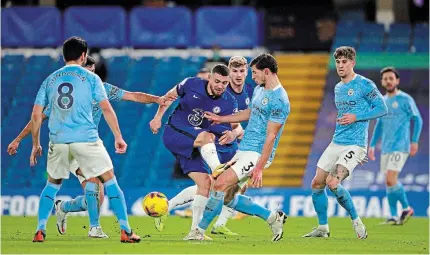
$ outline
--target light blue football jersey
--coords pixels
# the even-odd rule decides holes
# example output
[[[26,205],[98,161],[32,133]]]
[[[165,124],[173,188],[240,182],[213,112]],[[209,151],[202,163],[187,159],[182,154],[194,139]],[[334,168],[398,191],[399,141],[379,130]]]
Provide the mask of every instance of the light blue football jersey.
[[[99,103],[107,99],[107,95],[101,79],[97,75],[78,65],[67,65],[56,71],[46,78],[39,90],[36,97],[35,104],[43,106],[50,106],[49,121],[48,125],[50,141],[55,144],[58,143],[94,142],[99,139],[97,127],[93,117],[93,102]]]
[[[377,119],[377,123],[370,143],[370,147],[375,147],[379,139],[382,138],[382,147],[381,152],[384,154],[395,152],[410,152],[410,145],[411,141],[410,134],[410,124],[412,119],[414,122],[414,128],[412,136],[412,142],[417,144],[423,125],[423,121],[419,111],[413,98],[405,92],[398,91],[396,95],[391,97],[386,96],[385,94],[384,99],[388,108],[388,114],[382,117]]]
[[[356,74],[354,78],[349,82],[345,84],[341,81],[336,85],[334,90],[335,94],[335,104],[338,111],[337,118],[339,118],[348,113],[356,115],[356,122],[348,125],[342,125],[337,122],[332,142],[339,145],[356,145],[362,147],[367,147],[368,134],[369,120],[377,118],[387,114],[387,107],[381,94],[374,83],[374,82],[360,75]]]
[[[265,90],[265,88],[261,86],[255,87],[251,102],[249,106],[251,110],[251,114],[245,132],[244,136],[239,146],[239,150],[244,151],[253,151],[261,154],[266,139],[268,122],[270,121],[282,124],[281,130],[279,132],[276,137],[274,145],[269,161],[273,161],[276,149],[286,121],[290,112],[290,102],[287,93],[281,84],[272,90]]]

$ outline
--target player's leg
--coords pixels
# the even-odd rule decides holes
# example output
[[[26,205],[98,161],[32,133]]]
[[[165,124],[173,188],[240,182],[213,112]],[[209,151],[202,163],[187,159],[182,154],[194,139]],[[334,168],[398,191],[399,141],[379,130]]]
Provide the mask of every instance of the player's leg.
[[[323,153],[318,161],[317,166],[316,173],[313,179],[311,184],[313,205],[318,217],[318,227],[314,228],[312,231],[302,236],[305,237],[322,237],[326,238],[330,236],[328,221],[327,211],[328,205],[328,198],[325,187],[326,187],[326,179],[330,170],[334,167],[339,155],[340,151],[340,146],[335,144],[331,143],[326,149]]]
[[[44,242],[46,234],[46,224],[53,208],[56,195],[60,188],[62,183],[62,179],[69,179],[69,146],[66,144],[49,144],[49,150],[47,164],[48,180],[45,187],[42,191],[39,202],[38,217],[38,221],[37,226],[36,233],[34,237],[33,242]]]
[[[118,184],[115,175],[114,175],[112,162],[101,140],[91,143],[77,143],[71,144],[71,152],[78,162],[83,175],[88,179],[96,177],[103,183],[111,206],[119,222],[121,230],[121,242],[125,242],[129,243],[140,242],[140,237],[133,233],[128,221],[127,209],[124,194]],[[87,199],[87,204],[88,208],[94,208],[98,207],[97,201]],[[86,183],[86,190],[95,192],[98,187],[94,184],[89,188],[90,183]]]
[[[240,220],[245,218],[249,215],[246,214],[244,214],[239,212],[238,212],[233,216],[234,218],[235,219]],[[238,192],[243,195],[244,195],[248,187],[248,186],[247,182],[242,189],[241,187],[241,190]]]
[[[401,215],[397,223],[401,225],[405,223],[412,216],[414,212],[410,206],[404,189],[402,184],[398,180],[398,174],[402,169],[407,159],[408,155],[407,153],[396,152],[383,156],[387,156],[386,161],[387,159],[386,183],[387,187],[387,196],[390,207],[390,211],[393,217],[397,217],[397,201],[400,201],[403,210]]]
[[[398,223],[397,210],[396,205],[397,207],[397,201],[398,201],[397,197],[393,191],[394,190],[390,188],[391,184],[394,180],[394,176],[392,175],[395,173],[388,173],[388,164],[391,154],[382,154],[381,156],[380,167],[380,171],[384,173],[386,180],[387,189],[386,187],[387,198],[390,210],[391,217],[390,217],[385,221],[380,223],[380,224],[391,225],[397,225]]]
[[[239,234],[233,232],[226,227],[226,224],[229,219],[233,217],[235,213],[234,209],[227,206],[228,205],[223,205],[222,208],[221,212],[211,231],[212,234],[220,234],[234,236],[238,235]],[[229,201],[233,200],[234,196],[242,189],[237,185],[235,185],[227,190],[226,193],[225,197],[225,201]]]
[[[359,239],[363,239],[367,238],[367,231],[357,212],[351,196],[348,190],[341,185],[341,181],[348,177],[353,170],[364,158],[366,153],[365,149],[357,146],[347,146],[344,151],[340,156],[336,164],[335,168],[331,171],[326,180],[327,185],[330,190],[335,196],[338,202],[349,214],[352,220],[354,228]]]
[[[201,155],[212,171],[213,173],[217,168],[221,167],[221,165],[216,148],[215,143],[215,135],[209,132],[205,131],[199,133],[194,141],[193,146],[195,148],[199,148],[200,152]]]
[[[187,205],[192,202],[193,202],[197,189],[197,185],[193,185],[184,189],[174,197],[173,198],[169,200],[169,212],[179,206],[182,206]]]

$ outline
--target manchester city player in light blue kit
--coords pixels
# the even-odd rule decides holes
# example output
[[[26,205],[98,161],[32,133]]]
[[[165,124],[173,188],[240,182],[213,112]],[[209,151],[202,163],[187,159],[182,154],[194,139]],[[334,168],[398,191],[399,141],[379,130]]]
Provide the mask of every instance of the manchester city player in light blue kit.
[[[363,223],[357,213],[350,194],[340,183],[347,178],[357,165],[365,160],[368,136],[368,132],[369,120],[377,118],[387,114],[387,108],[382,96],[372,81],[362,76],[355,73],[353,69],[355,65],[356,53],[354,48],[343,46],[336,49],[334,56],[337,72],[341,80],[335,87],[335,104],[338,111],[336,126],[332,141],[319,159],[317,166],[316,174],[312,181],[312,198],[314,207],[318,217],[319,226],[302,237],[329,237],[330,233],[329,231],[327,211],[328,203],[328,199],[325,187],[327,186],[335,196],[338,202],[350,215],[357,238],[362,239],[367,238],[367,231]]]
[[[385,102],[388,108],[388,114],[378,119],[375,128],[370,144],[368,155],[370,160],[375,160],[375,147],[378,141],[382,138],[380,170],[386,174],[387,196],[391,214],[392,217],[386,220],[385,224],[396,225],[402,225],[413,215],[414,211],[409,205],[404,188],[398,180],[398,176],[404,165],[409,155],[414,156],[418,150],[418,142],[422,128],[423,122],[422,118],[414,100],[410,95],[398,89],[400,78],[399,73],[392,67],[387,67],[381,70],[381,82],[387,93],[384,97]],[[397,217],[397,202],[400,201],[403,210],[399,220]],[[414,123],[412,139],[410,137],[410,125],[411,119]]]
[[[86,41],[78,37],[72,37],[63,42],[63,57],[66,65],[48,76],[42,84],[37,94],[31,118],[33,147],[30,158],[30,165],[33,166],[37,163],[36,156],[41,155],[40,136],[40,129],[43,118],[43,108],[50,106],[48,129],[50,140],[47,163],[48,181],[40,196],[38,215],[38,225],[33,242],[44,242],[46,235],[46,224],[53,208],[56,195],[61,186],[62,180],[69,178],[71,162],[75,159],[78,163],[81,171],[87,180],[97,177],[104,184],[114,213],[117,217],[121,231],[121,242],[131,243],[140,242],[140,237],[133,233],[128,221],[127,209],[124,195],[116,180],[111,159],[98,135],[98,131],[92,114],[94,102],[99,105],[108,124],[114,135],[116,153],[122,154],[126,153],[127,145],[123,139],[121,133],[116,115],[109,102],[103,83],[97,75],[82,67],[86,61],[88,48]],[[85,195],[88,208],[96,208],[100,205],[96,199],[99,187],[95,182],[88,181],[85,188]],[[96,210],[88,210],[90,214]]]
[[[275,58],[269,54],[262,54],[252,60],[250,65],[252,69],[252,79],[259,85],[255,88],[249,108],[234,115],[219,116],[209,112],[205,112],[205,117],[217,123],[235,123],[249,120],[243,139],[239,145],[239,149],[231,161],[224,167],[223,171],[217,171],[213,174],[216,179],[202,219],[197,229],[191,231],[189,235],[193,235],[195,240],[203,240],[203,234],[213,219],[221,209],[223,204],[237,211],[251,215],[255,215],[266,221],[271,228],[273,234],[272,241],[279,241],[283,235],[283,225],[288,217],[282,212],[273,212],[253,202],[249,197],[239,194],[228,200],[224,193],[234,185],[246,182],[251,178],[252,185],[257,188],[262,186],[262,178],[263,170],[273,155],[278,145],[285,123],[290,112],[290,105],[287,93],[280,83],[277,73],[278,67]]]
[[[85,211],[89,209],[95,209],[95,212],[89,213],[90,219],[90,226],[88,234],[88,237],[93,238],[109,238],[103,231],[100,224],[100,217],[99,208],[88,208],[87,205],[86,197],[81,195],[72,200],[66,201],[57,200],[55,203],[55,207],[57,218],[57,229],[60,234],[65,234],[67,229],[67,212],[74,212]],[[164,97],[160,97],[140,92],[132,92],[126,91],[108,83],[104,82],[103,84],[110,102],[118,102],[124,100],[132,101],[145,104],[152,103],[157,103],[163,105],[168,101]],[[26,137],[31,131],[31,120],[20,133],[9,145],[7,149],[9,155],[15,155],[22,139]],[[70,165],[70,171],[77,177],[83,188],[85,190],[87,182],[80,169],[77,161],[74,159]],[[92,178],[88,181],[97,183],[99,186],[99,193],[95,197],[100,205],[103,203],[104,197],[104,185],[96,178]],[[102,110],[97,104],[93,104],[93,117],[94,123],[98,126],[102,116]],[[90,56],[88,56],[84,67],[91,72],[95,72],[95,60]],[[42,116],[43,121],[48,118],[51,108],[48,106],[44,111]]]

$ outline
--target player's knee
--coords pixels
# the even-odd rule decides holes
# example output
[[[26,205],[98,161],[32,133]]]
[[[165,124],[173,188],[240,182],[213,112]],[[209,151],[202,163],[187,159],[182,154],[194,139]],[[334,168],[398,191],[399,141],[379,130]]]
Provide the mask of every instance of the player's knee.
[[[209,132],[203,131],[205,132],[202,132],[197,136],[195,144],[199,147],[209,143],[214,143],[215,139],[215,135]]]
[[[314,177],[311,183],[312,190],[313,189],[320,189],[324,188],[326,184],[324,179]]]
[[[210,189],[212,184],[212,178],[208,175],[206,176],[201,178],[197,183],[198,188],[200,192],[199,193],[209,194]]]
[[[387,176],[385,182],[386,180],[386,185],[389,187],[393,186],[397,184],[397,179],[392,177],[393,176]]]
[[[228,188],[227,182],[222,179],[223,178],[219,178],[215,181],[213,189],[214,188],[215,192],[216,191],[226,192]]]
[[[326,184],[330,190],[332,190],[336,189],[338,185],[340,182],[335,178],[328,178],[326,182]]]

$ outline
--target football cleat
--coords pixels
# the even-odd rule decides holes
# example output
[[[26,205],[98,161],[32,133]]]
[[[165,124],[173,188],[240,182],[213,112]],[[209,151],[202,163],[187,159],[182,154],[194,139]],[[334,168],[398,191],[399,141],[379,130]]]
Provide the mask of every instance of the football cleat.
[[[225,225],[220,225],[222,226],[214,227],[212,228],[211,233],[212,234],[217,234],[231,236],[237,236],[238,234],[233,232],[226,227]]]
[[[44,242],[45,240],[46,235],[44,231],[42,230],[38,230],[40,231],[37,231],[33,239],[33,242]]]
[[[353,223],[353,227],[356,233],[358,239],[365,239],[369,236],[368,235],[365,225],[360,221],[358,222]]]
[[[160,217],[156,218],[154,218],[155,229],[156,228],[160,233],[164,228],[164,224],[168,216],[168,214],[166,214]]]
[[[270,224],[269,224],[271,228],[273,234],[272,241],[278,241],[282,239],[283,235],[283,226],[285,223],[287,219],[286,213],[278,211],[280,212],[276,212],[276,217],[275,221]]]
[[[205,240],[205,236],[197,229],[193,229],[195,230],[191,230],[187,236],[182,239],[184,240]]]
[[[302,236],[303,237],[317,237],[328,238],[330,236],[330,232],[327,231],[322,229],[317,228],[313,228],[313,229],[314,230],[309,233]]]
[[[120,239],[122,243],[139,243],[141,240],[141,238],[132,231],[130,232],[132,233],[128,233],[124,230],[121,230],[121,239]]]
[[[90,228],[90,229],[88,233],[88,237],[93,238],[109,238],[107,234],[105,234],[100,226],[96,227],[94,227]]]
[[[400,217],[400,219],[398,223],[399,225],[403,225],[404,224],[413,216],[414,212],[415,211],[411,208],[408,209],[403,211]]]
[[[62,210],[61,208],[64,201],[58,200],[55,203],[55,210],[57,219],[56,226],[57,224],[57,229],[60,234],[63,235],[66,233],[67,225],[67,213]]]

